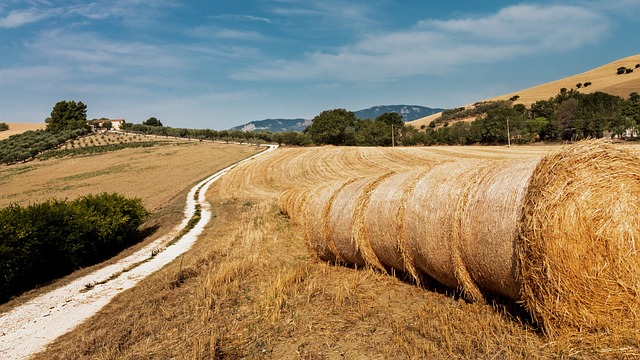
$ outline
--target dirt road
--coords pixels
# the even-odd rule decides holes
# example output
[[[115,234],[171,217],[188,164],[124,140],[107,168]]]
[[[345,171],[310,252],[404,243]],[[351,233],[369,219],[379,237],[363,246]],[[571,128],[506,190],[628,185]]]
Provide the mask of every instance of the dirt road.
[[[278,145],[267,145],[268,149],[230,166],[212,175],[192,188],[187,197],[183,221],[172,231],[133,254],[115,264],[105,267],[50,292],[42,295],[0,316],[0,359],[24,359],[41,350],[59,336],[69,331],[96,313],[116,295],[134,286],[140,281],[189,250],[211,218],[210,204],[205,201],[205,194],[209,186],[240,163],[247,161],[276,149]],[[183,231],[196,212],[198,206],[201,210],[201,218],[193,228],[172,245],[165,246]]]

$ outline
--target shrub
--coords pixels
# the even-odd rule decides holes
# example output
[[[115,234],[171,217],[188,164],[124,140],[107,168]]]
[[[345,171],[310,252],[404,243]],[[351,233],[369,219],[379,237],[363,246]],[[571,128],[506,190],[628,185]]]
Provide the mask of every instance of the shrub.
[[[626,67],[619,67],[617,70],[617,75],[620,75],[625,73],[627,69]]]
[[[9,126],[5,123],[4,122],[0,122],[0,131],[4,131],[9,130]]]
[[[81,267],[91,265],[109,258],[140,240],[139,228],[147,214],[139,199],[129,199],[117,194],[102,193],[98,195],[89,195],[73,201],[50,200],[46,202],[23,207],[12,205],[0,211],[0,301],[4,301],[17,294],[38,285],[69,273]]]

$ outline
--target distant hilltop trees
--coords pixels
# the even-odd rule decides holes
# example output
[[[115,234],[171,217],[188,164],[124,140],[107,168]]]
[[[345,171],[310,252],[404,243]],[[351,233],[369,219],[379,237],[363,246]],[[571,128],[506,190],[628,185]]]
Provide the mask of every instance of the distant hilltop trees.
[[[617,75],[628,74],[632,73],[634,70],[634,68],[628,68],[623,66],[618,68],[617,69]],[[635,66],[635,70],[636,69],[640,68],[640,64],[636,64]]]

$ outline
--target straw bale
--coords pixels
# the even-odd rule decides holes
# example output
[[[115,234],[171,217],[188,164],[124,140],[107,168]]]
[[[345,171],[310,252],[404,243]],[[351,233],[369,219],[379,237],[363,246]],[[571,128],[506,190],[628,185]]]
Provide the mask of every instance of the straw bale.
[[[301,222],[305,239],[312,254],[322,261],[334,261],[338,260],[326,241],[324,231],[327,220],[329,207],[334,194],[343,184],[343,182],[331,182],[321,187],[309,192],[306,200],[302,209],[302,217]]]
[[[300,220],[300,216],[304,207],[306,201],[311,190],[310,188],[293,188],[283,191],[279,198],[279,209],[282,214],[288,216],[294,224],[299,225],[301,224]]]
[[[420,276],[414,266],[410,254],[406,249],[406,234],[404,221],[408,197],[418,181],[424,174],[426,170],[421,169],[392,175],[385,179],[371,192],[369,203],[364,213],[364,229],[372,249],[383,264],[399,271],[407,272],[413,276],[416,281],[420,282]]]
[[[452,251],[452,233],[456,203],[452,200],[457,197],[459,190],[454,181],[468,171],[462,166],[450,166],[440,165],[426,173],[422,179],[417,182],[408,200],[405,221],[405,227],[407,235],[407,248],[417,270],[426,274],[446,286],[453,288],[457,288],[459,284],[455,276],[455,270],[451,255]]]
[[[607,330],[619,326],[637,330],[640,311],[640,213],[637,208],[640,203],[640,157],[630,150],[598,141],[587,141],[564,149],[540,160],[529,182],[520,224],[518,250],[523,302],[525,306],[543,326],[546,333],[551,335],[562,332],[563,328],[594,329]]]
[[[324,260],[339,260],[358,265],[367,264],[383,269],[391,268],[409,272],[417,279],[424,274],[449,287],[460,289],[471,300],[482,301],[487,293],[498,294],[522,303],[550,336],[567,329],[608,330],[615,328],[636,329],[640,322],[640,254],[640,211],[640,157],[637,153],[600,141],[588,141],[568,146],[539,160],[496,160],[468,159],[442,164],[431,169],[335,182],[302,195],[283,194],[282,201],[297,203],[304,201],[303,206],[285,205],[288,211],[303,212],[303,227],[312,252]]]
[[[353,236],[358,249],[364,258],[366,263],[381,270],[386,271],[385,265],[381,262],[370,243],[371,237],[366,231],[365,222],[365,212],[369,205],[373,191],[385,180],[395,174],[395,172],[389,172],[377,178],[376,178],[369,182],[358,196],[356,206],[354,212],[354,219]]]
[[[356,178],[346,182],[340,188],[336,190],[331,201],[329,211],[328,220],[325,224],[325,240],[336,255],[338,259],[344,262],[358,266],[365,266],[365,261],[355,241],[353,233],[355,210],[358,198],[372,178]]]
[[[520,160],[516,161],[485,162],[475,165],[475,169],[468,172],[465,193],[459,199],[459,206],[455,213],[459,216],[459,227],[455,232],[457,254],[472,282],[484,293],[498,294],[517,300],[520,294],[520,286],[514,269],[516,262],[516,245],[518,224],[527,183],[537,163],[535,160]]]

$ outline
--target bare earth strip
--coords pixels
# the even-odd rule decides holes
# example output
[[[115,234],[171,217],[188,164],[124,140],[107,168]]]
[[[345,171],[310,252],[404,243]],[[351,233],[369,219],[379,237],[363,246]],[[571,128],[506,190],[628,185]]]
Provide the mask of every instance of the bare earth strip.
[[[212,175],[192,188],[187,197],[183,221],[171,232],[144,247],[128,257],[114,264],[95,271],[51,292],[42,295],[0,316],[0,357],[10,359],[25,358],[41,350],[49,343],[95,314],[115,296],[125,290],[135,286],[138,282],[167,264],[191,248],[211,217],[210,205],[204,197],[209,186],[239,164],[276,149],[278,147],[271,144],[267,150],[230,166]],[[201,208],[201,217],[197,224],[177,242],[160,251],[165,245],[176,237],[185,227],[194,214],[199,204]]]

